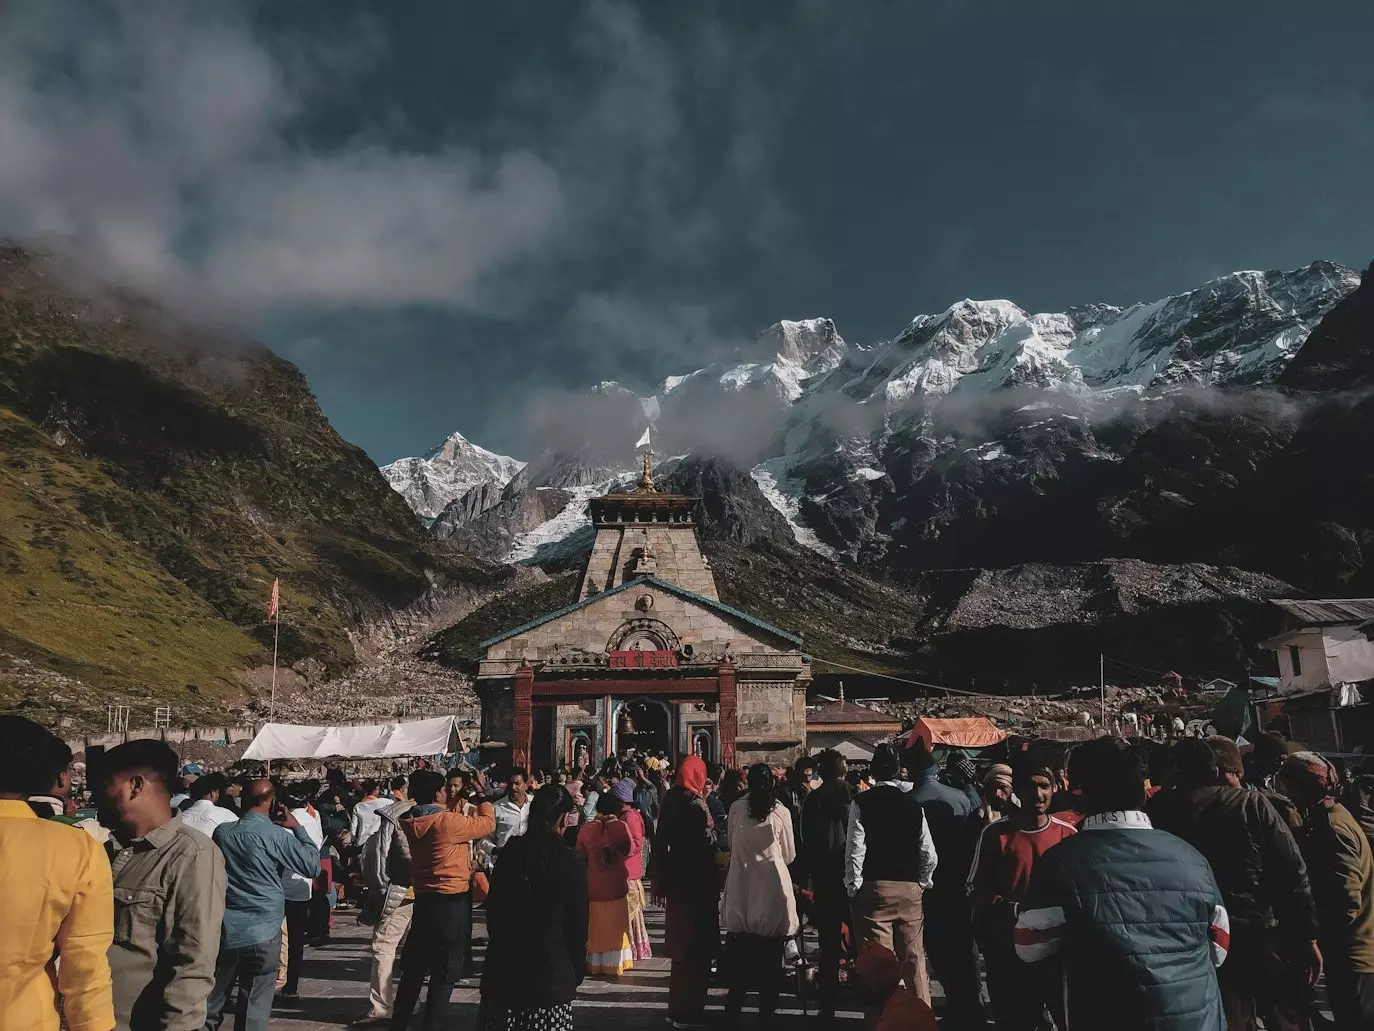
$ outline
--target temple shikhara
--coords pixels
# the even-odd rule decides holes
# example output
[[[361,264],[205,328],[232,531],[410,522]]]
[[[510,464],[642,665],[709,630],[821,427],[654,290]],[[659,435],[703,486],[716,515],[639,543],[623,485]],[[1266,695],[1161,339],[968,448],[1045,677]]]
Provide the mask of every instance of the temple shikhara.
[[[476,687],[482,703],[482,736],[487,749],[509,748],[513,764],[536,768],[595,763],[609,755],[660,750],[675,758],[692,753],[731,766],[755,762],[790,763],[803,751],[806,731],[805,695],[812,674],[800,637],[721,602],[710,566],[700,549],[695,530],[699,499],[659,492],[652,481],[651,452],[646,451],[638,489],[591,499],[589,509],[596,536],[575,603],[484,640]]]

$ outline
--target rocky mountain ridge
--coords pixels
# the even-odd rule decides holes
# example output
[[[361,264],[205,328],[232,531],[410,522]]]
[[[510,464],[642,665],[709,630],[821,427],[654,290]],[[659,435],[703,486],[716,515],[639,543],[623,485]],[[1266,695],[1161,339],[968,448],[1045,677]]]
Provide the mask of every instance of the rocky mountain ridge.
[[[382,474],[416,514],[427,520],[437,519],[447,506],[473,489],[494,486],[503,488],[524,467],[525,463],[487,450],[469,441],[460,433],[455,432],[441,444],[422,457],[403,458],[381,467]]]
[[[625,407],[624,445],[593,457],[587,448],[542,456],[506,483],[503,502],[529,487],[573,490],[568,505],[585,502],[578,489],[634,474],[633,440],[648,417],[660,452],[710,454],[747,469],[802,545],[868,566],[897,569],[1096,557],[1149,522],[1150,499],[1109,496],[1149,473],[1153,448],[1201,413],[1231,413],[1250,430],[1289,417],[1291,405],[1267,393],[1319,321],[1358,284],[1359,276],[1342,266],[1322,261],[1287,272],[1235,272],[1180,295],[1125,307],[1094,304],[1033,316],[1009,301],[959,301],[937,315],[918,315],[893,340],[864,348],[849,345],[828,318],[777,323],[733,359],[665,380],[653,394]],[[998,514],[1006,510],[1019,524],[1062,492],[1081,506],[1109,495],[1081,548],[1063,547],[1051,531],[1040,548],[1012,544]],[[485,487],[442,519],[439,532],[447,536],[497,502]],[[527,523],[534,506],[524,505],[510,542],[534,534],[547,544],[552,533],[579,525],[569,512],[542,530]],[[594,393],[615,401],[636,396],[620,384],[602,383]],[[408,497],[423,492],[422,484],[394,481]]]
[[[832,609],[807,621],[831,655],[849,655],[855,666],[926,671],[948,684],[989,683],[1008,690],[1086,677],[1087,660],[1106,650],[1138,671],[1166,667],[1234,678],[1267,659],[1254,645],[1273,628],[1267,597],[1304,591],[1341,593],[1374,589],[1365,556],[1374,542],[1374,481],[1367,456],[1352,462],[1339,441],[1371,440],[1374,419],[1359,383],[1374,382],[1374,287],[1344,267],[1319,262],[1291,272],[1236,272],[1180,296],[1124,308],[1092,304],[1057,315],[1030,315],[1008,302],[959,302],[937,316],[920,316],[892,341],[863,349],[848,344],[824,322],[789,355],[786,326],[772,334],[770,360],[720,364],[668,381],[640,407],[657,413],[657,450],[673,453],[684,439],[674,417],[695,407],[713,417],[712,399],[733,398],[775,416],[752,454],[704,448],[659,464],[659,483],[703,498],[703,537],[723,588],[735,603],[789,625],[813,598]],[[502,500],[558,484],[576,484],[563,512],[521,535],[539,544],[505,554],[556,571],[576,566],[591,540],[582,513],[589,493],[632,478],[629,424],[617,459],[545,455],[508,486]],[[895,588],[908,602],[838,634],[839,610],[854,606],[858,581]],[[816,359],[815,371],[784,390],[775,367],[803,368]]]

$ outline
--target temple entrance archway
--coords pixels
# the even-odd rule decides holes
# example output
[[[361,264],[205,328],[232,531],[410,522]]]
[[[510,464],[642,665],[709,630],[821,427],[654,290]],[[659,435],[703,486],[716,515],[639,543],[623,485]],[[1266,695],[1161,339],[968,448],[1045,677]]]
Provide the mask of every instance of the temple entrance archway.
[[[674,756],[672,714],[669,704],[661,700],[642,697],[615,702],[612,724],[614,731],[613,753],[618,756],[626,754],[632,747],[639,754],[653,751],[661,751],[670,757]]]

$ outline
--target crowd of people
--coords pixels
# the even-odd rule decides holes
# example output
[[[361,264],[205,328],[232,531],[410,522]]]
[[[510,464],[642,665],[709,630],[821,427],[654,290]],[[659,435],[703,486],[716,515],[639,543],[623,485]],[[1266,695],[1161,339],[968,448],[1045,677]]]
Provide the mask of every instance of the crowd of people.
[[[1374,1028],[1374,822],[1366,782],[1270,734],[1247,752],[1221,737],[1144,744],[1106,736],[1072,748],[1025,741],[983,770],[955,752],[941,766],[924,747],[880,746],[866,770],[851,770],[835,751],[804,758],[786,768],[721,769],[696,756],[628,755],[554,774],[416,766],[405,775],[362,781],[330,769],[321,780],[185,775],[175,751],[159,740],[135,740],[111,749],[87,775],[96,820],[75,812],[69,748],[50,732],[19,716],[0,716],[0,864],[8,895],[0,935],[0,1027],[119,1031],[265,1028],[274,1005],[296,1000],[305,948],[327,941],[342,908],[372,929],[369,1003],[356,1025],[407,1029],[418,1010],[425,1031],[449,1027],[451,988],[473,972],[473,906],[484,907],[487,947],[480,973],[479,1031],[565,1031],[573,1026],[573,1001],[585,977],[617,979],[653,954],[644,912],[662,907],[669,969],[668,1022],[678,1028],[707,1026],[711,984],[726,987],[724,1025],[739,1026],[752,993],[764,1028],[774,1024],[786,970],[813,977],[821,1026],[834,1021],[843,999],[871,1009],[877,1028],[933,1028],[931,977],[943,988],[942,1028],[1136,1028],[1192,1030],[1317,1028],[1319,984],[1339,1029]],[[807,964],[802,926],[815,928],[817,964]]]

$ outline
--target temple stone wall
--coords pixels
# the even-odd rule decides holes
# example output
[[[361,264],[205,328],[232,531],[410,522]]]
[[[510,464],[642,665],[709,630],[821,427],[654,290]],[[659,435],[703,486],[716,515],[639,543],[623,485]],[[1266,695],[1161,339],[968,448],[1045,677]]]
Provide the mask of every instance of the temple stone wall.
[[[673,630],[682,645],[690,644],[702,654],[713,654],[725,651],[782,654],[789,649],[770,643],[743,621],[733,621],[723,614],[693,603],[649,584],[641,590],[628,590],[591,604],[513,638],[491,645],[486,659],[527,659],[534,662],[551,658],[558,648],[603,653],[611,637],[621,625],[630,620],[645,618],[661,621]],[[643,609],[636,605],[645,595],[652,599],[652,604]]]
[[[803,753],[806,740],[805,686],[798,686],[795,680],[771,681],[742,679],[737,682],[737,756],[740,763],[767,761],[772,763],[776,756],[786,753],[792,762]]]
[[[481,729],[483,741],[499,741],[509,745],[513,739],[514,709],[513,691],[509,681],[504,681],[500,686],[485,689],[480,695],[482,703]]]
[[[599,527],[582,584],[580,597],[584,598],[617,586],[641,573],[635,571],[635,556],[644,550],[646,535],[652,560],[645,572],[681,586],[687,590],[719,601],[716,584],[708,562],[701,553],[693,524],[646,523]]]

